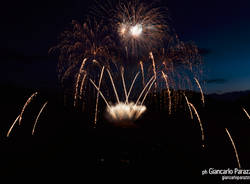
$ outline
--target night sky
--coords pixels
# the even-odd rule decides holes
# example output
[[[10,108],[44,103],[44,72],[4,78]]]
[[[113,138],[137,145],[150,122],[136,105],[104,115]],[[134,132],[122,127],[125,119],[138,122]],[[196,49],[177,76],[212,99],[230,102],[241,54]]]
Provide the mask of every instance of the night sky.
[[[181,40],[186,41],[194,41],[201,50],[204,57],[205,69],[204,79],[207,83],[204,87],[206,93],[219,93],[245,90],[249,90],[250,72],[249,73],[250,61],[249,51],[250,47],[250,26],[249,22],[250,18],[250,2],[246,0],[229,1],[225,0],[216,1],[206,0],[202,1],[192,0],[171,0],[162,2],[168,7],[175,29]],[[56,68],[57,61],[53,58],[48,56],[48,49],[57,43],[57,38],[62,31],[68,26],[70,26],[71,20],[75,19],[82,22],[88,8],[92,1],[82,0],[58,1],[46,1],[38,0],[33,2],[27,1],[9,1],[1,5],[0,13],[1,27],[0,41],[1,59],[0,57],[2,70],[0,74],[0,85],[14,85],[22,87],[53,88],[57,85]]]

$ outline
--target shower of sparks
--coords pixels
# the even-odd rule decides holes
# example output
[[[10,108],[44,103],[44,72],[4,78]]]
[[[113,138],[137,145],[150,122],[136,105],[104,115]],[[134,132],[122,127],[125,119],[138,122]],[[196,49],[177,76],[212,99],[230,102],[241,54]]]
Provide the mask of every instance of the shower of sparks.
[[[171,105],[172,107],[171,102],[171,92],[169,88],[168,79],[167,73],[166,75],[162,70],[163,79],[164,78],[167,89],[168,94],[168,98],[169,106],[168,104],[169,110],[169,116],[171,113]]]
[[[110,105],[107,101],[105,97],[100,90],[100,87],[97,87],[94,82],[90,79],[90,81],[98,91],[104,100],[107,106],[106,113],[107,118],[112,122],[119,122],[124,123],[129,122],[131,123],[140,117],[146,110],[146,106],[142,105],[146,97],[155,81],[155,79],[153,75],[147,84],[143,89],[136,102],[137,103],[132,102],[128,102],[130,93],[133,87],[135,81],[138,76],[139,72],[136,75],[130,87],[129,93],[125,92],[124,93],[126,98],[125,102],[122,102],[118,101],[119,99],[117,92],[111,73],[107,70],[111,81],[112,83],[114,93],[116,93],[117,97],[117,103],[114,105]],[[123,82],[123,85],[124,91],[126,91],[126,85],[125,83],[123,70],[122,68],[121,74]],[[145,95],[144,96],[142,102],[138,105],[137,105],[139,101],[143,94]],[[148,91],[144,94],[144,91],[146,90],[149,85]]]
[[[202,59],[195,44],[182,42],[169,23],[169,18],[167,8],[162,6],[156,2],[149,4],[140,0],[134,0],[130,1],[117,1],[113,3],[97,3],[97,7],[93,7],[92,14],[87,16],[83,23],[73,20],[71,29],[66,29],[61,35],[60,42],[50,50],[58,51],[58,69],[59,79],[70,97],[73,97],[73,103],[75,107],[78,105],[78,100],[82,102],[82,111],[90,112],[95,111],[95,124],[97,120],[98,102],[99,94],[110,107],[109,96],[110,98],[109,85],[114,91],[112,93],[116,99],[117,103],[125,103],[129,104],[129,97],[133,88],[135,82],[139,74],[136,75],[130,87],[126,88],[128,84],[126,75],[121,70],[122,84],[115,86],[118,77],[114,74],[122,67],[136,65],[142,74],[142,83],[143,89],[138,99],[135,99],[135,104],[141,104],[146,98],[148,93],[152,92],[151,87],[154,88],[154,93],[161,90],[160,85],[164,85],[167,91],[168,98],[168,102],[164,104],[164,109],[168,110],[168,114],[173,114],[181,101],[177,99],[181,89],[193,89],[192,76],[196,76],[195,80],[201,91],[202,99],[202,103],[205,102],[203,93],[198,80],[200,78]],[[108,75],[104,72],[102,82],[102,94],[100,91],[101,86],[97,84],[100,79],[98,74],[103,65],[107,71]],[[97,98],[93,101],[91,92],[97,88]],[[161,100],[154,98],[149,99],[161,104]],[[129,67],[128,72],[133,72]],[[124,93],[119,94],[122,89]],[[91,81],[86,79],[91,77]],[[106,80],[110,78],[111,82]],[[163,84],[163,78],[166,84]],[[94,86],[90,83],[96,83]],[[159,77],[161,73],[163,77]],[[122,98],[125,94],[125,99]],[[153,77],[149,83],[150,78]]]
[[[231,142],[234,149],[235,155],[237,160],[238,166],[240,169],[241,167],[241,166],[238,153],[234,142],[232,138],[230,133],[227,128],[224,129],[226,130],[228,137],[229,137]]]
[[[37,116],[35,122],[33,126],[32,133],[32,135],[34,135],[35,129],[39,118],[41,114],[46,106],[48,102],[48,101],[44,103]]]
[[[189,109],[190,114],[190,118],[193,119],[193,116],[192,109],[191,109],[189,101],[186,95],[185,94],[184,92],[183,94],[184,96],[188,107]]]
[[[109,75],[114,75],[113,69],[118,70],[122,66],[133,64],[138,65],[142,74],[142,84],[144,88],[146,83],[153,73],[155,77],[162,71],[168,75],[167,81],[170,88],[176,91],[176,93],[171,93],[171,115],[174,111],[173,108],[178,105],[179,101],[173,100],[178,93],[179,89],[193,88],[191,76],[196,76],[198,80],[201,69],[202,59],[200,56],[199,51],[196,45],[192,43],[185,43],[181,41],[169,22],[168,9],[157,2],[147,3],[140,0],[124,1],[120,1],[105,3],[102,0],[92,8],[83,23],[76,21],[72,21],[72,27],[63,31],[58,44],[49,50],[57,51],[58,59],[58,70],[59,78],[64,88],[73,99],[74,106],[77,106],[78,99],[83,101],[82,95],[84,91],[85,97],[83,106],[87,106],[90,101],[93,110],[90,94],[94,87],[90,84],[91,88],[87,87],[90,82],[86,77],[91,76],[93,81],[98,85],[99,76],[95,75],[103,65],[108,71]],[[154,81],[155,92],[161,84],[162,79],[158,78]],[[106,95],[107,90],[106,75],[102,82],[106,85],[102,92]],[[123,84],[115,87],[120,91]],[[120,101],[116,92],[115,92],[116,101]],[[89,108],[82,108],[82,111],[88,111]],[[89,59],[83,62],[84,58]],[[113,81],[111,81],[113,87],[114,89]],[[204,104],[204,96],[202,100]],[[73,86],[73,92],[71,92]]]
[[[10,137],[9,136],[14,126],[17,122],[20,117],[20,116],[19,114],[9,129],[7,133],[6,137]]]
[[[110,9],[104,10],[105,14],[109,14],[111,22],[115,30],[117,30],[120,37],[120,41],[128,53],[130,53],[133,55],[137,54],[144,52],[143,54],[149,52],[150,50],[159,46],[163,43],[164,37],[169,32],[164,32],[169,29],[166,24],[167,20],[167,9],[162,7],[156,7],[153,2],[150,5],[137,0],[133,1],[119,2],[113,12],[114,13],[108,13]]]
[[[192,108],[195,113],[195,114],[197,118],[200,126],[201,133],[202,143],[203,141],[202,147],[206,146],[204,144],[204,131],[200,118],[198,113],[196,109],[193,104],[189,102],[190,107]]]
[[[78,90],[80,78],[81,74],[84,72],[83,68],[86,62],[87,58],[85,58],[82,62],[81,66],[78,73],[75,87],[74,102],[74,106],[76,106],[76,103],[78,95]]]
[[[144,87],[145,85],[145,81],[144,70],[143,63],[144,62],[140,61],[140,66],[142,74],[142,83]]]
[[[97,94],[96,101],[95,114],[94,125],[96,125],[97,121],[98,108],[99,96],[100,91],[98,90]],[[103,75],[104,71],[104,67],[105,68],[103,65],[101,72],[99,81],[98,85],[98,89],[99,89],[100,89]]]
[[[36,92],[32,94],[28,99],[23,107],[19,116],[19,126],[21,123],[23,114],[26,108],[32,100],[38,93]]]
[[[205,104],[205,100],[203,91],[199,82],[197,78],[194,77],[195,80],[200,90],[201,96],[201,100],[203,104]]]
[[[153,72],[154,74],[155,80],[157,76],[156,72],[156,69],[154,57],[152,52],[149,53],[149,54],[152,61]],[[155,88],[157,88],[157,83],[155,83]]]
[[[245,108],[242,108],[246,115],[247,115],[248,119],[250,119],[250,115],[248,113]]]

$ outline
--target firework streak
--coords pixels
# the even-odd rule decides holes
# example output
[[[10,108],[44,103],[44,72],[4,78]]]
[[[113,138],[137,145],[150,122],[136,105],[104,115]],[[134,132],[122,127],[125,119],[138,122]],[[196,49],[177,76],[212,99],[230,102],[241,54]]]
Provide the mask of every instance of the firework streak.
[[[169,104],[169,114],[171,114],[171,92],[169,88],[168,80],[168,76],[162,71],[162,74],[166,84],[168,94]]]
[[[20,115],[18,115],[16,119],[11,126],[8,131],[7,135],[6,135],[8,138],[14,126],[20,117]]]
[[[235,154],[237,161],[239,169],[240,167],[241,169],[241,166],[238,154],[235,144],[232,138],[230,133],[226,127],[225,129],[227,134],[230,139],[231,142],[234,149]]]
[[[132,89],[137,78],[139,74],[139,71],[134,78],[131,85],[127,96],[126,103],[128,103],[128,99],[130,95]]]
[[[98,106],[99,96],[100,90],[98,90],[96,100],[95,115],[94,124],[96,125],[97,120]],[[101,83],[104,71],[104,67],[102,67],[101,73],[98,86],[98,89],[100,89],[101,85]]]
[[[144,71],[143,63],[144,62],[140,61],[140,66],[142,74],[142,80],[143,86],[145,86],[145,82]]]
[[[250,115],[248,113],[245,108],[242,108],[246,115],[247,115],[248,119],[250,119]]]
[[[200,90],[201,96],[201,100],[203,104],[205,104],[205,100],[203,91],[199,82],[197,78],[194,77],[195,80]]]
[[[32,94],[28,99],[23,107],[19,117],[19,126],[21,123],[23,114],[27,106],[38,93],[36,92]]]
[[[41,109],[40,110],[36,118],[32,131],[32,135],[34,135],[34,132],[39,118],[41,114],[46,106],[48,102],[49,101],[45,102]]]
[[[76,104],[78,93],[78,88],[81,74],[84,72],[83,68],[86,62],[87,58],[85,58],[82,62],[81,66],[78,73],[76,83],[75,89],[74,102],[74,106],[76,106]]]
[[[183,94],[184,96],[189,109],[190,114],[190,118],[193,119],[193,114],[191,109],[190,104],[187,97],[186,96],[184,92]]]
[[[190,107],[193,109],[198,120],[200,126],[201,132],[201,136],[203,144],[202,145],[204,148],[204,131],[200,118],[198,113],[196,109],[193,104],[189,102]]]
[[[155,80],[157,76],[156,72],[156,69],[154,57],[152,52],[149,53],[149,54],[152,61],[153,72],[154,74]],[[157,87],[157,83],[155,83],[155,90]]]

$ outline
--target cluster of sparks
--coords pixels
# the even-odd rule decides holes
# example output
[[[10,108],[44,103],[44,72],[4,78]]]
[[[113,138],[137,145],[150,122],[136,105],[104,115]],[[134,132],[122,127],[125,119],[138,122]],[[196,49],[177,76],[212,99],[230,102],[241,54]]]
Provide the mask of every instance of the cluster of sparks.
[[[117,102],[115,105],[110,105],[103,94],[100,89],[104,70],[104,66],[101,71],[101,73],[98,87],[90,78],[90,81],[97,90],[98,91],[97,96],[95,114],[95,124],[96,122],[96,118],[98,107],[98,99],[99,93],[107,105],[106,114],[107,118],[112,122],[120,123],[121,125],[121,122],[127,122],[131,123],[139,118],[146,110],[146,106],[143,105],[144,102],[152,86],[155,81],[154,76],[152,77],[151,78],[141,92],[135,103],[133,102],[129,102],[129,98],[134,85],[136,79],[137,79],[139,72],[136,74],[132,82],[128,91],[127,90],[126,84],[124,78],[124,70],[122,70],[121,76],[124,90],[125,98],[125,102],[121,102],[115,86],[113,78],[109,70],[107,70],[116,98]],[[140,101],[143,95],[145,95],[144,96],[141,102]]]
[[[74,89],[71,93],[73,97],[73,105],[77,108],[79,101],[88,105],[87,101],[94,88],[96,93],[94,109],[94,125],[98,122],[99,97],[101,96],[106,105],[106,117],[112,122],[120,123],[127,122],[132,122],[138,119],[147,109],[144,103],[153,86],[154,92],[162,89],[162,82],[167,93],[168,99],[168,114],[171,115],[173,111],[174,96],[178,90],[185,89],[193,89],[197,86],[200,92],[202,105],[205,105],[205,99],[199,77],[202,73],[202,60],[196,45],[192,43],[185,43],[179,40],[177,35],[166,21],[168,18],[161,8],[157,8],[147,5],[136,0],[133,0],[126,3],[121,2],[105,15],[109,16],[106,21],[99,21],[88,19],[83,25],[73,20],[73,29],[64,31],[59,44],[50,50],[59,50],[59,61],[58,66],[59,74],[59,78],[65,89],[72,89],[72,79]],[[184,93],[182,93],[185,99],[190,115],[193,120],[195,115],[200,126],[202,144],[203,148],[205,138],[203,126],[198,112],[193,103],[192,104]],[[137,72],[128,91],[126,85],[126,81],[124,77],[124,66],[128,65],[137,66]],[[136,100],[130,100],[129,98],[135,82],[139,75],[141,73],[141,92]],[[119,79],[120,74],[122,81],[122,90],[125,96],[124,101],[120,99],[121,93],[119,93],[114,81]],[[239,167],[241,167],[235,144],[228,130],[226,130],[234,148]],[[115,99],[115,103],[111,102],[109,88],[113,88]],[[250,120],[250,117],[246,110],[242,109]],[[108,75],[104,74],[105,68]],[[17,119],[21,120],[21,114]],[[121,68],[121,72],[116,72]],[[110,84],[106,78],[109,78]]]
[[[140,106],[144,103],[147,95],[142,98],[142,94],[149,94],[153,85],[154,92],[166,88],[168,96],[168,113],[170,116],[173,112],[173,105],[176,92],[181,89],[193,88],[197,85],[201,93],[201,100],[204,105],[205,101],[203,91],[198,79],[201,72],[201,65],[202,63],[197,46],[191,43],[185,43],[179,40],[177,35],[171,28],[167,14],[166,8],[157,7],[152,4],[149,5],[137,0],[133,0],[128,2],[121,2],[110,8],[100,8],[108,17],[102,20],[90,18],[82,25],[76,21],[72,22],[73,26],[73,30],[67,30],[62,33],[60,43],[50,50],[59,50],[59,61],[58,65],[59,73],[59,77],[64,87],[68,89],[72,88],[69,81],[73,78],[74,82],[73,91],[73,104],[76,108],[81,102],[89,107],[93,99],[89,99],[89,92],[96,88],[96,97],[94,107],[94,125],[98,120],[99,96],[101,96],[107,106],[106,112],[110,112],[110,117],[117,121],[123,117],[131,117],[131,119],[137,119],[143,113],[136,113],[136,116],[132,116],[127,113],[127,109],[135,109],[141,100]],[[133,86],[139,73],[134,78],[130,89],[127,91],[124,76],[124,66],[130,65],[140,71],[141,75],[141,85],[142,92],[137,99],[127,102]],[[115,98],[114,106],[110,106],[110,94],[108,84],[113,90]],[[119,74],[122,79],[122,86],[120,90],[113,82],[119,79]],[[125,97],[124,101],[120,101],[118,91],[123,91]],[[189,102],[187,107],[192,108],[196,115],[199,115],[194,106]],[[108,83],[105,77],[109,77],[112,83]],[[104,68],[106,68],[108,75],[104,76]],[[122,70],[116,75],[120,67]],[[118,111],[121,111],[120,118]],[[126,73],[128,76],[132,74]],[[204,140],[204,132],[202,136]],[[99,12],[96,16],[101,14]]]

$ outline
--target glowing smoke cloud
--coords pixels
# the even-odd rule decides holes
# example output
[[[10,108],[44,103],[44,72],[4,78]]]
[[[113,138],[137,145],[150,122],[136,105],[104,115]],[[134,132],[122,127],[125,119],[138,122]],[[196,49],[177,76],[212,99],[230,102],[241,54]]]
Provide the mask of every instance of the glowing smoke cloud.
[[[139,118],[146,110],[146,106],[142,105],[136,105],[132,102],[128,103],[129,104],[121,102],[119,103],[114,105],[108,108],[107,109],[106,116],[110,121],[115,122],[120,122],[133,121]]]

